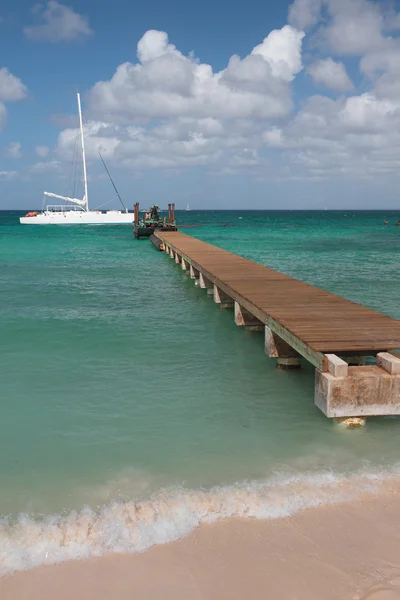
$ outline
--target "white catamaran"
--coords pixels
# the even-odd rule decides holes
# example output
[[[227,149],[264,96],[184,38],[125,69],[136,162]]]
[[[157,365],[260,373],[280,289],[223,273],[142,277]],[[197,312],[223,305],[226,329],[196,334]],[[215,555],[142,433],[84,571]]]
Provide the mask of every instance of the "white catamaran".
[[[64,205],[47,205],[41,213],[31,212],[25,216],[20,218],[20,223],[32,225],[37,224],[55,224],[59,225],[82,224],[132,224],[133,220],[133,214],[126,211],[114,210],[102,211],[98,210],[90,211],[88,204],[88,193],[87,176],[85,152],[83,127],[80,94],[77,93],[82,158],[84,194],[82,199],[63,196],[49,192],[44,192],[45,197],[49,197],[62,200],[68,204]],[[114,183],[109,175],[114,188],[116,189]],[[103,164],[104,162],[100,154]]]

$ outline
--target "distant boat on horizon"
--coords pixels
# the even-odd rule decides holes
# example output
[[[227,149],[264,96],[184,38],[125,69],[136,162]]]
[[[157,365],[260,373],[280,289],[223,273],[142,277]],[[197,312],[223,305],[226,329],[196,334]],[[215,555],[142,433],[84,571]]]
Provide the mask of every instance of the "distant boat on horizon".
[[[188,203],[186,206],[186,212],[190,211],[190,208]]]

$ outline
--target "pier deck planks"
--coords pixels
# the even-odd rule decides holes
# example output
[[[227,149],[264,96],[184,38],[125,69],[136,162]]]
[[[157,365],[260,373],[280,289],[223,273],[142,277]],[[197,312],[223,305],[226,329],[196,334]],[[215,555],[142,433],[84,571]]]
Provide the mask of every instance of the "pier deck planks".
[[[195,268],[238,302],[274,331],[289,342],[289,338],[296,338],[301,344],[300,353],[320,368],[324,366],[316,356],[321,353],[373,353],[400,348],[400,321],[378,312],[283,274],[264,266],[179,232],[165,233],[159,231],[158,236]]]

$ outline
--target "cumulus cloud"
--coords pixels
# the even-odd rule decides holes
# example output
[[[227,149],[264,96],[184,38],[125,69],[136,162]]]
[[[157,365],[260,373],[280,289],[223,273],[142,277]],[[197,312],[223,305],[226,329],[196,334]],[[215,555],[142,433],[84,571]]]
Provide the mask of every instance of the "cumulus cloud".
[[[6,156],[10,157],[11,158],[21,158],[22,156],[21,150],[21,146],[20,142],[14,141],[16,142],[10,142],[6,149]]]
[[[151,30],[144,34],[137,46],[138,62],[120,64],[110,81],[97,82],[87,96],[88,102],[86,136],[88,158],[97,159],[99,151],[120,166],[145,168],[160,167],[168,169],[201,165],[216,165],[231,161],[238,165],[256,161],[252,146],[256,137],[260,137],[260,121],[278,121],[289,116],[292,109],[292,81],[302,68],[301,50],[304,34],[287,25],[281,29],[273,31],[244,58],[233,55],[224,69],[215,73],[211,66],[203,63],[192,55],[185,56],[170,42],[165,32]],[[61,157],[72,157],[78,132],[76,126],[64,128],[59,137],[57,149]]]
[[[379,4],[368,0],[328,0],[327,6],[331,19],[330,23],[325,27],[321,31],[323,38],[330,50],[338,55],[350,55],[359,56],[375,48],[379,48],[382,44],[384,40],[382,33],[383,23],[383,17]]]
[[[289,8],[289,12],[288,19],[290,24],[300,30],[304,30],[317,24],[320,18],[323,0],[296,0]]]
[[[86,151],[89,160],[97,160],[99,150],[106,159],[110,159],[120,166],[128,168],[159,168],[170,169],[178,166],[187,167],[216,164],[226,153],[237,154],[249,142],[249,136],[256,134],[249,129],[252,125],[248,124],[246,133],[240,131],[240,125],[232,130],[220,122],[210,119],[197,119],[183,117],[148,128],[134,125],[126,126],[91,121],[85,131]],[[78,129],[68,129],[61,132],[58,142],[58,151],[64,158],[73,159],[75,143],[78,133]]]
[[[258,42],[247,56],[233,55],[223,70],[217,71],[191,54],[186,57],[169,39],[165,32],[151,30],[145,33],[137,47],[138,61],[120,64],[110,80],[97,82],[85,97],[87,155],[93,166],[99,151],[114,165],[137,173],[147,169],[164,169],[171,173],[200,166],[212,173],[234,174],[245,173],[259,177],[321,180],[330,177],[375,177],[400,171],[400,112],[400,39],[388,33],[380,3],[369,0],[296,0],[289,11],[290,24],[274,31]],[[302,48],[306,43],[306,70],[316,85],[341,94],[336,100],[321,94],[305,98],[299,93],[295,106],[292,97],[298,81],[296,76],[303,70]],[[73,158],[78,132],[76,123],[64,119],[57,146],[60,161]],[[353,74],[355,60],[348,57],[358,57],[360,73],[354,73],[354,79],[363,76],[363,93],[356,94],[347,70]],[[33,169],[37,172],[50,167],[52,161],[45,161]],[[301,28],[311,32],[306,37]],[[60,168],[58,161],[54,161],[56,169]],[[355,31],[358,24],[362,31]]]
[[[19,101],[25,98],[27,94],[27,89],[20,79],[11,73],[9,71],[5,66],[0,69],[0,130],[3,129],[7,119],[7,110],[5,104],[7,102],[12,102]]]
[[[289,25],[285,25],[282,29],[273,31],[266,37],[262,43],[255,47],[252,51],[251,55],[261,56],[270,66],[273,77],[287,81],[292,81],[296,74],[300,72],[302,68],[301,49],[301,42],[305,35],[304,32],[297,30]]]
[[[155,59],[168,54],[183,56],[177,50],[175,46],[168,41],[168,35],[166,32],[155,30],[148,30],[139,41],[137,47],[137,54],[138,58],[141,63]]]
[[[280,155],[288,167],[311,178],[322,178],[335,175],[353,176],[361,178],[390,173],[398,174],[400,165],[400,116],[400,39],[392,34],[399,29],[400,17],[391,4],[370,0],[295,0],[289,9],[289,21],[292,25],[309,33],[308,54],[311,63],[306,69],[316,85],[338,92],[354,92],[354,86],[348,75],[345,63],[334,59],[339,56],[347,61],[349,56],[359,59],[359,69],[364,78],[364,93],[336,100],[322,96],[313,96],[305,100],[296,115],[278,127],[267,127],[263,134],[263,142],[268,149]],[[311,58],[316,51],[331,55],[316,61]]]
[[[90,111],[96,116],[116,121],[125,122],[183,116],[195,118],[246,118],[250,117],[279,118],[291,113],[291,91],[289,83],[301,69],[301,42],[304,34],[287,25],[280,30],[273,31],[260,45],[255,47],[252,54],[242,60],[237,56],[232,57],[226,69],[214,74],[212,67],[197,60],[192,56],[185,56],[170,43],[166,32],[148,31],[138,43],[138,63],[134,64],[128,62],[119,66],[110,81],[97,82],[89,95]]]
[[[400,52],[400,43],[398,39],[394,40],[390,39],[385,46],[377,50],[366,53],[360,61],[360,70],[370,78],[372,79],[379,74],[386,72],[398,73],[400,70],[399,64]]]
[[[351,91],[354,86],[347,73],[345,66],[342,62],[336,62],[331,58],[327,58],[318,61],[309,66],[307,70],[311,76],[315,84],[334,91]]]
[[[321,178],[333,175],[355,176],[359,178],[371,177],[376,174],[397,173],[400,167],[400,101],[394,102],[379,100],[372,92],[354,96],[345,99],[334,100],[321,96],[312,96],[305,103],[301,111],[279,131],[267,130],[264,134],[264,141],[267,146],[277,148],[281,150],[288,164],[294,164],[304,175]],[[274,142],[279,138],[279,146]]]
[[[400,120],[400,104],[399,100],[395,101],[379,99],[371,92],[354,97],[348,98],[344,106],[340,112],[340,118],[342,122],[351,131],[359,131],[365,133],[386,132],[392,127],[399,124]]]
[[[376,94],[381,97],[385,95],[396,96],[400,91],[399,77],[400,73],[400,39],[392,34],[400,28],[400,13],[396,12],[393,4],[371,0],[295,0],[289,9],[289,21],[299,27],[313,27],[311,50],[315,50],[316,45],[320,51],[328,52],[333,56],[360,58],[359,68],[362,74],[375,81]],[[308,69],[310,74],[314,73],[318,84],[339,91],[351,91],[351,84],[343,67],[335,66],[331,59],[325,59],[324,62],[320,61]],[[331,70],[332,80],[336,82],[334,87],[328,85],[326,70]]]
[[[89,26],[87,18],[76,12],[70,7],[62,4],[54,0],[50,0],[45,4],[39,4],[35,5],[32,11],[42,23],[24,28],[25,35],[32,40],[52,42],[72,41],[90,36],[93,32]]]
[[[367,52],[379,48],[385,43],[384,30],[387,29],[388,19],[384,9],[384,4],[373,0],[295,0],[289,9],[289,22],[299,29],[305,29],[317,26],[317,39],[321,47],[325,48],[333,54],[341,56],[347,55],[360,56]],[[390,21],[395,24],[400,19],[395,12],[391,17]]]
[[[0,70],[0,102],[13,102],[21,100],[25,98],[27,94],[27,89],[26,87],[19,78],[10,73],[6,67],[2,67]]]
[[[47,146],[39,145],[37,147],[36,145],[35,151],[38,156],[42,158],[46,158],[48,155],[50,150],[49,149]]]

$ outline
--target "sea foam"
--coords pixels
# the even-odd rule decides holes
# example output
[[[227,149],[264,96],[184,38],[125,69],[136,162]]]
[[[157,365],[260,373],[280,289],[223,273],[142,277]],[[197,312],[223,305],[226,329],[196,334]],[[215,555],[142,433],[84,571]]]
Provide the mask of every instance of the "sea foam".
[[[187,536],[202,523],[211,523],[227,518],[247,518],[268,519],[289,516],[302,509],[354,499],[366,492],[374,492],[388,476],[379,473],[359,474],[349,477],[327,473],[317,475],[285,478],[279,477],[263,482],[252,482],[238,485],[202,490],[163,491],[146,501],[134,502],[112,502],[98,511],[85,508],[79,512],[73,511],[66,515],[51,515],[39,519],[23,514],[16,520],[4,519],[0,522],[0,574],[5,574],[46,564],[53,564],[72,559],[82,559],[114,552],[136,553],[144,551],[156,544],[162,544]]]

